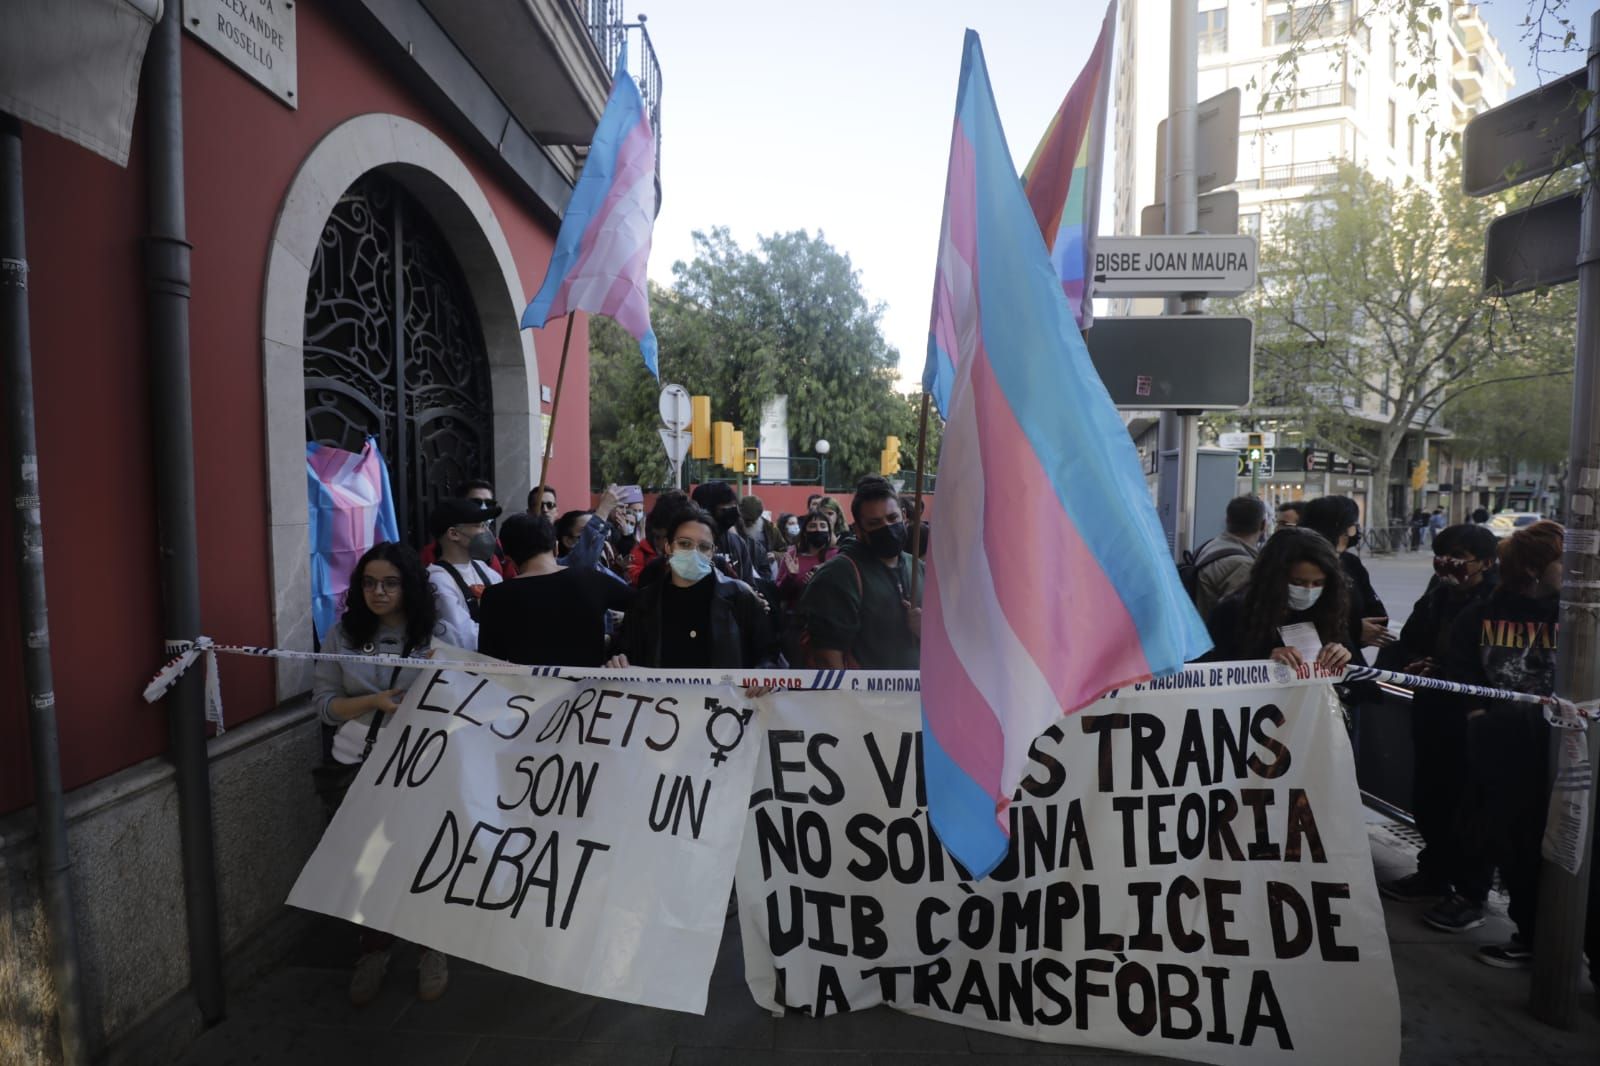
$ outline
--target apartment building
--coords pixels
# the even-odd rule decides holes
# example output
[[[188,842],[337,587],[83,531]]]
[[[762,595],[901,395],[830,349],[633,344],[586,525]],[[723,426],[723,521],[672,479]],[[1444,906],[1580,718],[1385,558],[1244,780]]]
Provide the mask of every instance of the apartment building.
[[[1235,87],[1241,92],[1238,174],[1230,188],[1238,193],[1238,232],[1259,235],[1275,213],[1311,197],[1342,161],[1352,162],[1384,181],[1432,183],[1441,170],[1440,134],[1459,132],[1471,117],[1508,99],[1515,76],[1476,5],[1453,0],[1444,17],[1413,34],[1391,7],[1366,0],[1198,0],[1198,94],[1201,101]],[[1157,125],[1169,112],[1170,0],[1123,0],[1119,12],[1119,51],[1114,77],[1114,155],[1113,233],[1139,234],[1141,210],[1164,200],[1157,149]],[[1280,448],[1273,475],[1262,488],[1268,498],[1293,498],[1335,490],[1355,495],[1364,502],[1375,481],[1403,490],[1408,460],[1421,454],[1426,431],[1421,426],[1396,459],[1396,471],[1380,479],[1356,463],[1333,463],[1323,470],[1306,471],[1301,449]],[[1387,420],[1375,397],[1340,397],[1359,417]],[[1114,302],[1116,314],[1158,314],[1159,300]],[[1293,426],[1285,426],[1282,438],[1293,440]]]

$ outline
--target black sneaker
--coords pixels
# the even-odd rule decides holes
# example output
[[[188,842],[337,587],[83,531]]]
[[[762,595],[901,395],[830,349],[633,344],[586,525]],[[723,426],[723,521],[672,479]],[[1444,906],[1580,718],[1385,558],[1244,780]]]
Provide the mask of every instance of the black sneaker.
[[[1425,911],[1422,916],[1424,922],[1436,929],[1450,933],[1459,933],[1480,927],[1486,922],[1482,906],[1459,894],[1454,894]]]
[[[1419,871],[1397,879],[1380,883],[1378,887],[1381,895],[1389,899],[1404,902],[1408,902],[1439,898],[1449,895],[1449,887]]]
[[[1520,938],[1515,937],[1507,943],[1502,945],[1486,945],[1478,949],[1477,958],[1482,963],[1499,968],[1514,969],[1527,967],[1531,963],[1533,956],[1532,950],[1524,945]]]

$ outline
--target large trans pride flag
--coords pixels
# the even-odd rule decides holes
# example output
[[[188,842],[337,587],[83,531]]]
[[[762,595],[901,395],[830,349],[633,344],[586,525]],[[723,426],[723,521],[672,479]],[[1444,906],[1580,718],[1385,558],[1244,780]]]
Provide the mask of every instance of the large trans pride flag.
[[[940,494],[963,504],[942,512],[939,535],[932,538],[921,647],[924,765],[930,815],[943,843],[974,876],[983,877],[1001,861],[1009,845],[1007,807],[1024,774],[1032,742],[1059,716],[1079,710],[1107,691],[1174,670],[1211,647],[1206,630],[1183,589],[1148,495],[1134,445],[1094,369],[1014,167],[997,114],[978,36],[967,31],[953,132],[924,387],[939,400],[946,422],[939,464]]]
[[[369,436],[360,454],[313,442],[306,444],[314,626],[320,642],[342,613],[351,572],[362,555],[379,541],[399,541],[398,526],[387,467],[374,438]]]

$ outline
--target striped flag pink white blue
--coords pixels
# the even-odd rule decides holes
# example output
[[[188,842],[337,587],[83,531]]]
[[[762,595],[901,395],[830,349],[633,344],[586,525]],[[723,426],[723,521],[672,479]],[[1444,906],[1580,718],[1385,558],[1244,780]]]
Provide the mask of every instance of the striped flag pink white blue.
[[[652,374],[658,376],[656,339],[650,324],[646,270],[657,203],[655,176],[655,138],[637,86],[626,68],[626,47],[619,56],[612,89],[563,219],[546,278],[521,318],[522,328],[541,328],[551,319],[579,310],[608,315],[639,341],[643,358]]]
[[[1093,366],[1017,175],[997,114],[978,36],[967,31],[955,117],[924,383],[947,420],[939,463],[939,497],[962,503],[941,509],[938,535],[932,538],[921,645],[924,768],[930,816],[942,842],[974,877],[983,877],[1004,858],[1009,844],[1008,806],[1025,772],[1031,743],[1054,721],[1091,703],[1108,690],[1175,670],[1210,647],[1207,632],[1180,584],[1148,494],[1134,447]]]

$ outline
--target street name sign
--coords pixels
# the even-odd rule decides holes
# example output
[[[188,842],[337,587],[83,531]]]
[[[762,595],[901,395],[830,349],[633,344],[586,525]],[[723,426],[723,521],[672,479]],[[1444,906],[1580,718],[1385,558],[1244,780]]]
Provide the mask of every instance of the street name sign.
[[[1096,317],[1092,328],[1083,333],[1091,360],[1116,407],[1137,410],[1224,410],[1249,405],[1252,387],[1253,321],[1247,317],[1186,315],[1137,317]]]
[[[1256,278],[1256,242],[1250,236],[1204,234],[1183,236],[1098,237],[1094,252],[1094,292],[1096,296],[1208,294],[1213,295],[1236,295],[1253,288]]]
[[[1462,188],[1469,197],[1486,195],[1547,175],[1579,160],[1583,116],[1580,104],[1587,94],[1587,69],[1581,69],[1470,119],[1462,134]]]
[[[296,14],[293,0],[183,0],[183,26],[189,33],[291,108],[298,107]],[[177,6],[169,0],[168,7]]]
[[[1238,172],[1241,89],[1232,88],[1199,103],[1197,107],[1196,144],[1196,193],[1202,193],[1234,183]],[[1166,168],[1168,119],[1159,121],[1157,133],[1155,198],[1161,202],[1166,198],[1167,172]]]
[[[1222,190],[1201,195],[1197,199],[1197,230],[1207,234],[1230,235],[1238,232],[1239,205],[1239,193],[1235,190]],[[1140,219],[1140,235],[1165,235],[1165,202],[1158,196],[1158,202],[1142,208]]]
[[[1574,191],[1521,210],[1509,212],[1491,222],[1487,228],[1483,290],[1486,295],[1512,295],[1577,279],[1582,211],[1582,193]]]

